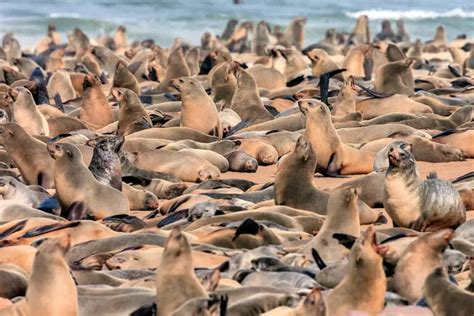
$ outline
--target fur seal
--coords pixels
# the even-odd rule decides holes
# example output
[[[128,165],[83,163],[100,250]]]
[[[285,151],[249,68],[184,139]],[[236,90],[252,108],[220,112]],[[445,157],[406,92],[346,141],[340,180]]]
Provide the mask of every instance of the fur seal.
[[[414,93],[413,89],[406,85],[403,81],[402,76],[406,73],[414,60],[406,59],[405,60],[389,62],[385,64],[378,69],[376,73],[374,84],[374,88],[376,92],[387,94],[396,94],[413,95]]]
[[[233,171],[244,172],[256,172],[258,167],[258,161],[247,153],[243,151],[238,150],[234,150],[224,155],[229,163],[229,170]]]
[[[442,263],[442,255],[454,233],[451,229],[443,229],[438,231],[426,234],[419,237],[408,246],[402,254],[397,263],[393,277],[394,288],[396,292],[406,299],[412,304],[422,297],[422,288],[428,275],[437,267]]]
[[[339,69],[338,65],[333,61],[327,52],[324,49],[316,48],[306,54],[311,61],[312,65],[312,76],[318,77],[325,73],[333,71]],[[342,79],[342,75],[338,74],[335,78]]]
[[[131,90],[124,88],[112,88],[112,95],[118,100],[120,109],[119,112],[119,119],[117,129],[117,135],[122,136],[126,136],[153,127],[152,121],[143,107],[137,94]]]
[[[147,170],[157,171],[172,174],[184,181],[193,182],[199,182],[210,179],[217,179],[220,175],[219,169],[204,159],[191,154],[165,150],[156,150],[136,153],[133,161],[137,167]]]
[[[354,79],[351,75],[345,80],[344,84],[339,91],[336,101],[333,105],[331,112],[332,115],[337,116],[343,116],[352,113],[356,112],[356,105],[357,91],[355,86]]]
[[[0,139],[12,160],[18,168],[25,182],[30,185],[35,184],[39,185],[45,188],[51,188],[54,186],[53,165],[53,161],[49,155],[45,144],[42,142],[32,137],[19,125],[15,123],[7,123],[0,127]]]
[[[450,282],[446,270],[442,267],[436,267],[433,271],[426,279],[423,289],[424,297],[428,305],[435,315],[439,316],[458,315],[472,315],[474,312],[474,294],[461,289],[454,284]]]
[[[168,128],[152,128],[140,131],[131,134],[126,138],[144,138],[161,139],[174,141],[185,140],[192,140],[198,142],[208,143],[212,142],[217,141],[217,137],[211,136],[195,130],[190,128],[182,127],[170,127]]]
[[[180,92],[182,102],[181,119],[181,126],[191,128],[201,132],[222,138],[222,126],[219,119],[216,106],[212,100],[207,94],[199,81],[193,78],[172,79],[170,84]]]
[[[280,205],[284,205],[325,215],[328,209],[328,202],[330,194],[317,188],[313,183],[313,177],[316,164],[316,155],[309,142],[305,136],[301,136],[296,143],[294,151],[289,154],[281,163],[278,168],[275,180],[275,204]],[[378,218],[378,212],[375,212],[359,201],[360,223],[373,223]]]
[[[7,315],[30,315],[34,314],[51,315],[79,315],[78,298],[76,287],[69,271],[69,267],[64,259],[65,254],[70,246],[70,237],[67,235],[60,238],[45,241],[39,248],[35,257],[33,268],[25,298],[18,301],[6,309],[1,311]],[[57,300],[53,302],[45,303],[44,299],[48,297],[57,297],[61,297],[61,300]]]
[[[113,79],[113,88],[125,88],[130,90],[134,92],[135,94],[140,95],[140,88],[138,82],[136,78],[128,69],[124,61],[119,60],[117,64]]]
[[[455,228],[464,222],[466,218],[465,208],[457,190],[451,183],[435,178],[422,181],[419,177],[415,160],[410,150],[411,145],[404,143],[390,145],[388,150],[389,166],[387,170],[385,179],[384,202],[384,207],[390,216],[396,224],[403,227],[408,227],[420,231],[433,231],[443,228]],[[444,195],[442,199],[436,198],[440,194]]]
[[[201,297],[208,297],[206,292],[195,275],[192,262],[193,260],[190,246],[185,236],[181,233],[179,229],[173,229],[167,240],[156,276],[156,282],[157,294],[156,298],[157,308],[157,315],[169,315],[187,301],[194,298]]]
[[[342,142],[331,120],[331,116],[328,107],[323,103],[316,100],[309,99],[307,100],[299,100],[298,105],[301,111],[306,116],[306,127],[305,134],[313,149],[317,154],[317,164],[316,171],[331,175],[340,174],[345,175],[350,174],[367,173],[372,171],[372,166],[375,155],[367,151],[357,150],[346,145]]]
[[[72,83],[70,76],[68,72],[64,70],[60,70],[53,73],[48,82],[47,87],[48,94],[51,96],[59,95],[61,99],[65,101],[75,99],[76,97],[76,92]]]
[[[21,87],[17,87],[9,90],[9,94],[16,100],[13,104],[12,111],[13,121],[17,123],[30,135],[49,135],[49,130],[47,122],[45,118],[41,113],[36,106],[35,102],[31,93],[27,88]]]
[[[237,85],[231,103],[231,109],[237,113],[244,122],[248,122],[250,125],[265,122],[273,119],[273,117],[264,107],[258,92],[256,83],[252,76],[248,72],[241,68],[236,69]]]
[[[99,128],[103,127],[113,122],[112,111],[105,95],[102,90],[100,79],[96,76],[88,73],[84,79],[83,86],[84,92],[82,98],[82,103],[79,116],[80,119]]]
[[[167,61],[167,65],[166,74],[165,78],[160,83],[158,87],[156,88],[156,92],[161,93],[170,91],[170,86],[171,80],[183,77],[190,77],[190,71],[188,67],[184,58],[182,49],[179,47],[171,51]],[[155,91],[150,91],[154,93]]]
[[[356,241],[349,256],[348,270],[340,284],[324,298],[328,315],[342,316],[354,310],[371,314],[378,314],[384,309],[384,297],[386,289],[386,279],[382,264],[384,254],[387,252],[389,247],[377,244],[375,234],[375,229],[371,225]],[[369,291],[364,291],[368,288],[372,289]]]
[[[317,250],[322,259],[326,261],[333,261],[343,259],[348,252],[346,248],[339,243],[332,235],[338,233],[347,234],[358,238],[360,234],[360,226],[358,204],[358,200],[361,192],[361,188],[357,188],[343,188],[332,192],[327,203],[327,215],[322,227],[315,237],[304,246],[301,251],[306,255],[310,255],[313,248]]]
[[[57,194],[64,216],[71,218],[81,218],[85,213],[100,219],[112,215],[129,213],[129,203],[126,197],[119,191],[109,186],[98,182],[82,161],[82,155],[78,148],[71,144],[58,144],[50,143],[47,148],[51,156],[54,160],[54,180]]]

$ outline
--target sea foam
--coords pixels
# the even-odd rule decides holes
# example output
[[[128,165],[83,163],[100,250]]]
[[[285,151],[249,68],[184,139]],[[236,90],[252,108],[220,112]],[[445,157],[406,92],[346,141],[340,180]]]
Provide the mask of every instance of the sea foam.
[[[345,15],[352,18],[357,18],[363,15],[367,15],[369,19],[375,20],[380,19],[398,19],[419,20],[424,19],[447,18],[455,17],[464,18],[474,18],[474,11],[466,11],[460,8],[456,8],[448,11],[443,12],[439,12],[426,10],[406,10],[402,11],[392,10],[383,10],[375,9],[365,10],[353,12],[345,12]]]

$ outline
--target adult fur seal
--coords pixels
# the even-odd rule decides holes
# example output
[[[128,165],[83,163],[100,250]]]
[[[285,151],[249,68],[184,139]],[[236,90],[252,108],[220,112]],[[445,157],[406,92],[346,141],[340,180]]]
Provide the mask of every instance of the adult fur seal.
[[[25,298],[20,300],[13,305],[4,310],[0,310],[1,315],[31,315],[35,314],[42,315],[78,315],[78,297],[76,287],[69,271],[69,267],[64,259],[64,256],[70,246],[70,237],[67,235],[57,239],[48,240],[42,244],[38,250],[34,261],[33,268]],[[61,297],[61,299],[50,301],[49,297]]]
[[[374,84],[374,88],[376,92],[387,94],[401,94],[410,95],[414,94],[413,89],[406,85],[403,81],[402,77],[406,73],[414,60],[406,59],[404,60],[389,62],[380,67],[377,71]]]
[[[124,88],[113,88],[112,93],[119,103],[120,108],[119,113],[119,120],[117,130],[117,135],[124,136],[153,127],[153,123],[143,107],[137,94],[131,90]]]
[[[53,161],[49,155],[45,144],[42,142],[32,137],[27,133],[16,123],[7,123],[0,127],[0,139],[11,158],[20,171],[22,177],[27,184],[36,184],[46,188],[51,188],[54,186],[53,165]]]
[[[185,236],[177,229],[173,229],[166,243],[156,277],[156,282],[157,294],[156,298],[157,308],[157,315],[162,316],[170,315],[173,311],[177,309],[188,300],[199,297],[209,297],[197,278],[193,269],[191,248]]]
[[[120,152],[125,138],[118,136],[110,136],[98,140],[94,145],[94,150],[92,158],[88,168],[99,182],[113,187],[121,191],[122,189],[121,163],[120,158]]]
[[[426,301],[431,310],[433,311],[436,316],[460,315],[464,315],[466,316],[474,314],[474,294],[461,289],[451,282],[446,271],[443,267],[439,266],[433,270],[433,271],[426,279],[426,281],[423,287],[423,293]]]
[[[56,193],[61,205],[63,216],[71,218],[81,218],[86,213],[96,218],[102,218],[117,214],[129,214],[129,203],[125,195],[116,189],[98,182],[84,164],[82,160],[82,155],[78,148],[71,144],[58,144],[50,143],[48,146],[48,151],[55,161],[54,166],[54,178],[56,189]]]
[[[82,98],[82,106],[81,106],[79,118],[84,121],[91,124],[97,128],[103,127],[113,122],[112,111],[105,95],[102,90],[100,79],[96,76],[90,73],[89,72],[84,79],[83,87],[84,91]]]
[[[208,96],[201,83],[197,79],[191,78],[180,78],[171,81],[171,85],[177,89],[180,93],[182,102],[181,119],[181,126],[188,127],[204,133],[222,138],[222,126],[219,119],[216,106],[209,95]]]
[[[325,297],[325,301],[328,315],[341,316],[346,315],[351,311],[355,310],[372,314],[378,314],[383,310],[384,304],[384,297],[386,289],[386,279],[382,264],[383,256],[388,250],[388,246],[378,245],[376,240],[374,227],[370,226],[356,242],[352,248],[350,253],[348,270],[340,284]],[[368,287],[371,291],[365,291]]]
[[[445,181],[436,178],[423,181],[419,178],[415,160],[410,150],[411,145],[404,143],[397,143],[389,146],[388,152],[389,164],[385,178],[384,207],[395,223],[403,227],[407,227],[421,231],[433,231],[443,228],[454,228],[463,223],[466,217],[464,206],[457,190],[450,182]]]
[[[326,218],[321,229],[314,238],[305,245],[302,251],[305,255],[310,255],[313,248],[317,250],[322,259],[326,261],[333,261],[343,259],[348,252],[346,248],[339,244],[338,240],[334,239],[332,234],[339,233],[346,234],[357,237],[360,235],[360,227],[358,203],[359,196],[361,192],[361,188],[342,188],[331,193],[328,201]]]
[[[138,82],[136,78],[128,69],[124,61],[120,60],[117,64],[113,79],[113,88],[126,88],[132,91],[138,95],[140,94],[140,88]]]
[[[453,236],[454,232],[449,229],[444,229],[432,233],[428,233],[419,237],[408,246],[402,254],[396,265],[395,272],[393,278],[394,287],[398,294],[407,299],[410,303],[414,303],[422,297],[422,288],[428,275],[438,266],[443,262],[443,252],[447,247],[449,242]]]
[[[49,135],[49,130],[47,122],[45,118],[36,106],[35,102],[31,93],[27,88],[23,87],[18,87],[10,89],[10,95],[16,100],[13,104],[13,108],[12,112],[13,116],[13,121],[19,124],[28,134],[33,135]]]
[[[316,155],[309,141],[302,135],[296,143],[294,151],[286,156],[279,166],[275,180],[275,203],[279,205],[284,205],[321,214],[327,214],[328,207],[329,193],[321,190],[314,186],[313,181],[314,170],[316,165]],[[360,219],[361,223],[372,223],[378,219],[378,213],[369,208],[365,203],[358,201],[359,205]]]
[[[249,124],[256,124],[271,120],[273,117],[265,108],[260,98],[256,83],[250,74],[242,68],[238,68],[236,71],[237,83],[237,87],[233,96],[231,104],[231,108],[239,115],[242,121],[249,122]]]
[[[323,103],[319,101],[311,99],[297,101],[301,111],[306,117],[306,127],[305,134],[313,149],[317,154],[317,164],[316,171],[326,174],[333,175],[340,174],[345,175],[350,174],[367,173],[371,171],[375,154],[365,151],[357,150],[346,145],[341,141],[331,120],[331,116],[328,107]]]

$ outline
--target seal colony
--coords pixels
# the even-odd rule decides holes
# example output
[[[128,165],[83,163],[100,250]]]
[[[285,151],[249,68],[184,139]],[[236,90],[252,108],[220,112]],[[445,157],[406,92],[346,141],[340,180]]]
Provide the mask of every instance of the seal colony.
[[[305,46],[305,17],[295,17],[286,28],[268,23],[231,20],[221,35],[205,32],[198,47],[178,39],[167,49],[152,40],[129,41],[125,26],[118,27],[114,35],[93,39],[76,27],[64,43],[53,24],[34,49],[24,49],[12,33],[4,34],[0,55],[0,315],[256,315],[341,316],[356,312],[371,315],[474,315],[474,40],[462,35],[448,43],[443,26],[437,27],[432,41],[411,40],[400,19],[394,32],[389,21],[382,21],[382,30],[372,39],[367,16],[361,16],[351,33],[329,28],[321,41]]]

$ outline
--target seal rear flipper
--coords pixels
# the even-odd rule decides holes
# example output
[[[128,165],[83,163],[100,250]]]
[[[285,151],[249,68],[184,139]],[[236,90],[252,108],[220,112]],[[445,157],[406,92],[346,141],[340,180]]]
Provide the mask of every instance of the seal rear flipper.
[[[232,237],[232,241],[235,241],[240,235],[247,234],[254,235],[258,234],[258,233],[260,229],[260,225],[252,219],[247,217],[237,229],[233,238]]]
[[[251,121],[242,121],[230,129],[226,136],[226,137],[230,136],[234,134],[238,131],[247,127],[250,125],[251,125]]]
[[[156,303],[152,303],[154,304],[143,306],[136,310],[131,313],[130,316],[155,316],[156,314]]]
[[[340,233],[335,233],[331,236],[335,239],[338,240],[339,244],[340,244],[347,248],[347,249],[351,249],[355,242],[357,238],[357,237],[351,235]]]
[[[182,220],[187,218],[189,213],[189,209],[184,209],[186,210],[182,210],[174,212],[168,215],[158,222],[156,226],[159,228],[175,223],[177,221]]]
[[[286,84],[287,87],[293,87],[305,81],[305,75],[301,75],[287,81]]]
[[[85,203],[83,202],[76,202],[72,203],[67,211],[67,216],[66,218],[70,221],[78,220],[82,219],[86,216],[88,209]]]
[[[320,256],[316,249],[312,248],[311,251],[313,257],[320,270],[322,270],[328,266],[326,264]]]
[[[75,221],[73,222],[69,222],[63,223],[63,222],[47,225],[36,227],[26,232],[21,236],[20,235],[19,239],[36,237],[42,235],[52,232],[65,229],[79,226],[82,222]]]
[[[464,129],[449,129],[447,130],[433,136],[432,135],[432,139],[438,138],[443,136],[447,136],[453,134],[463,132],[466,130]]]
[[[321,74],[319,78],[320,78],[319,87],[320,85],[320,97],[322,102],[329,106],[328,101],[329,86],[329,82],[331,78],[332,77],[347,70],[347,69],[343,68]]]

